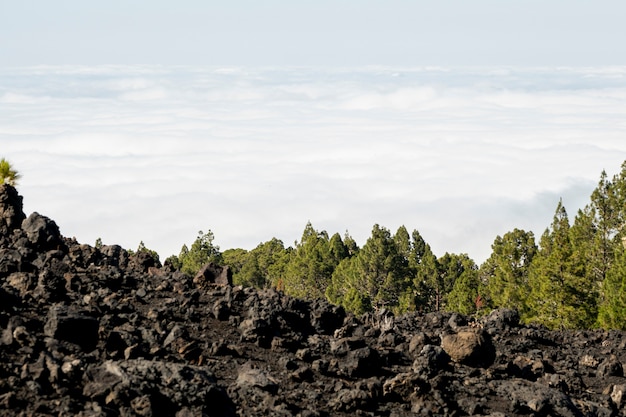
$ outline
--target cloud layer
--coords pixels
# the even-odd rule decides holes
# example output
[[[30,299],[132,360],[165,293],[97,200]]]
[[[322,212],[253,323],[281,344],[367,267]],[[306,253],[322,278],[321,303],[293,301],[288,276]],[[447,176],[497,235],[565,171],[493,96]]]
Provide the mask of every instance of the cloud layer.
[[[0,150],[23,174],[20,190],[25,198],[25,212],[37,211],[56,220],[64,234],[90,244],[98,237],[134,250],[141,239],[165,258],[193,240],[198,230],[212,229],[221,248],[251,248],[275,236],[289,245],[298,239],[307,221],[331,233],[349,231],[362,246],[376,222],[394,231],[400,224],[420,231],[439,256],[446,252],[465,252],[479,262],[488,257],[493,238],[517,227],[541,234],[550,221],[561,196],[572,217],[588,200],[603,168],[612,176],[626,158],[626,68],[553,69],[485,68],[361,68],[357,69],[245,68],[130,66],[79,67],[71,66],[0,69]]]

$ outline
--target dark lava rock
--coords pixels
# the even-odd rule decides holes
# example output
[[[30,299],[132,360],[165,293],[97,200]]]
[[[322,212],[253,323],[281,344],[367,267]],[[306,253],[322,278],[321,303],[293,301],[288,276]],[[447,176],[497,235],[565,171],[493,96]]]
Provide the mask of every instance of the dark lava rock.
[[[129,413],[129,415],[174,415],[183,411],[199,415],[218,416],[235,416],[235,409],[223,389],[218,386],[216,378],[206,367],[139,359],[123,361],[108,361],[87,368],[84,374],[84,386],[82,392],[84,397],[91,400],[102,401],[110,408],[116,408],[122,413]]]
[[[61,234],[58,227],[55,222],[50,219],[35,212],[33,213],[24,220],[22,224],[22,230],[25,232],[29,242],[35,249],[42,250],[46,250],[56,248],[62,244]]]
[[[13,230],[20,228],[25,216],[23,212],[23,200],[15,188],[7,184],[2,184],[0,187],[0,235],[5,236],[9,236]]]
[[[474,366],[487,367],[493,363],[496,352],[489,336],[484,332],[469,330],[465,330],[457,333],[443,336],[441,341],[441,345],[444,351],[455,361],[470,366]]]
[[[44,327],[44,335],[55,339],[69,342],[77,345],[87,352],[94,350],[98,342],[99,334],[99,322],[96,318],[76,312],[70,312],[67,307],[60,305],[55,305],[50,308],[47,320]]]
[[[12,186],[0,186],[0,416],[118,417],[123,416],[298,416],[305,417],[352,416],[539,416],[614,417],[626,415],[625,333],[613,331],[555,331],[520,324],[518,313],[512,310],[496,310],[480,320],[448,312],[412,313],[396,317],[384,310],[357,317],[323,300],[296,300],[273,289],[261,290],[232,286],[229,268],[210,264],[192,278],[143,253],[131,254],[116,244],[96,248],[63,237],[54,221],[36,213],[26,217],[22,211],[22,199]]]
[[[194,284],[200,287],[203,287],[210,284],[225,285],[232,285],[232,272],[228,266],[223,267],[212,263],[208,263],[201,268],[193,279]]]

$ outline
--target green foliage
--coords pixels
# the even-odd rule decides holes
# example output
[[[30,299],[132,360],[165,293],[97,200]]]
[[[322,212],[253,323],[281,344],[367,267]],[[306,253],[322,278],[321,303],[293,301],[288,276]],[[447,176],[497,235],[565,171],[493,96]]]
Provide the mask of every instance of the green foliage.
[[[452,282],[452,288],[446,297],[445,309],[448,311],[457,312],[468,315],[476,312],[478,308],[477,303],[479,296],[479,291],[480,281],[478,273],[478,268],[474,261],[466,254],[456,255],[451,255],[445,254],[450,257],[447,261],[448,267],[445,273],[448,275],[447,279],[448,283]]]
[[[213,243],[213,234],[201,232],[190,249],[184,244],[179,256],[171,256],[166,262],[192,274],[206,262],[225,262],[234,270],[234,283],[262,288],[275,287],[293,296],[310,299],[323,297],[357,314],[383,308],[399,313],[416,310],[422,312],[445,310],[474,315],[482,306],[490,308],[503,307],[517,309],[524,321],[540,323],[552,328],[588,328],[593,326],[626,329],[626,229],[626,161],[621,172],[610,179],[604,171],[587,207],[579,211],[571,227],[565,207],[559,201],[551,225],[545,230],[537,246],[534,233],[517,229],[495,238],[489,258],[478,268],[467,254],[445,254],[439,259],[416,229],[410,235],[403,225],[392,235],[388,229],[374,224],[371,235],[361,249],[347,232],[344,236],[315,230],[309,221],[300,241],[287,249],[278,238],[259,244],[254,250],[231,249],[221,253]]]
[[[592,231],[588,233],[594,237],[592,246],[584,254],[589,260],[585,275],[595,283],[597,288],[598,324],[606,328],[622,328],[618,320],[623,317],[624,289],[622,282],[625,270],[624,265],[624,247],[626,236],[624,228],[626,224],[626,162],[624,162],[620,173],[616,175],[609,181],[604,171],[598,185],[591,197],[591,205],[588,209]]]
[[[433,277],[437,275],[439,266],[436,257],[429,246],[418,231],[414,230],[411,235],[411,250],[409,251],[407,259],[412,281],[401,296],[399,302],[398,311],[429,311],[429,301],[433,292],[431,285],[434,281]]]
[[[367,294],[361,292],[355,288],[349,288],[345,293],[345,294],[341,301],[341,305],[347,310],[357,315],[363,314],[372,310],[371,300]]]
[[[533,233],[518,229],[515,229],[501,237],[497,236],[492,245],[492,254],[483,264],[480,269],[480,275],[485,285],[485,297],[489,307],[494,308],[508,308],[515,309],[522,313],[526,310],[526,301],[529,295],[529,286],[528,279],[530,266],[537,250]]]
[[[460,255],[447,253],[437,260],[428,247],[428,257],[418,270],[424,277],[423,283],[425,287],[427,306],[430,311],[438,311],[446,308],[447,296],[453,289],[457,279],[468,269],[477,269],[474,263],[465,255]],[[461,287],[457,290],[461,292]]]
[[[591,195],[591,204],[585,208],[585,211],[579,214],[580,222],[584,224],[582,243],[590,243],[583,246],[583,253],[589,264],[588,270],[592,274],[595,281],[602,282],[614,258],[615,240],[623,224],[623,199],[620,195],[620,178],[616,175],[613,181],[608,180],[606,172],[603,171],[598,185]]]
[[[599,309],[598,316],[598,324],[602,327],[608,329],[613,329],[626,330],[626,251],[622,246],[617,252],[615,260],[608,272],[606,278],[603,282],[602,289],[604,296],[603,302]]]
[[[0,158],[0,184],[7,184],[12,186],[16,186],[18,181],[22,177],[12,166],[9,161],[4,158]]]
[[[343,238],[343,243],[347,251],[347,257],[351,257],[357,254],[360,249],[355,241],[350,234],[346,231]]]
[[[423,251],[416,267],[415,274],[414,285],[418,292],[418,299],[415,301],[418,308],[428,311],[438,311],[441,306],[444,293],[443,293],[445,285],[441,276],[439,262],[428,244],[424,244]]]
[[[140,242],[136,251],[135,252],[131,251],[128,251],[131,255],[135,253],[137,254],[142,253],[147,253],[150,257],[154,259],[157,265],[160,265],[160,261],[159,256],[157,252],[146,247],[143,241],[140,241]]]
[[[372,231],[372,235],[354,257],[344,259],[339,265],[332,276],[332,280],[326,292],[326,296],[331,302],[343,305],[348,311],[361,312],[384,307],[397,309],[402,299],[405,304],[407,286],[411,283],[412,274],[408,265],[408,259],[399,251],[397,242],[403,240],[406,229],[400,231],[393,238],[388,229],[375,225]],[[408,246],[404,246],[406,255]]]
[[[103,245],[103,242],[101,238],[99,237],[98,237],[95,242],[95,243],[94,247],[97,249],[101,249]]]
[[[222,264],[222,255],[218,246],[213,244],[214,236],[211,230],[209,230],[205,233],[199,231],[196,239],[193,243],[190,250],[185,244],[181,249],[181,251],[178,257],[181,271],[185,273],[193,276],[206,264],[210,262],[218,264]]]
[[[239,248],[234,249],[226,249],[222,254],[223,264],[229,266],[232,272],[233,276],[233,283],[237,285],[244,285],[236,281],[235,278],[240,272],[248,260],[249,254],[247,250]]]
[[[540,248],[532,264],[529,277],[530,290],[528,314],[521,316],[525,320],[539,323],[555,329],[589,327],[596,319],[593,305],[587,297],[590,292],[587,287],[588,283],[582,277],[575,275],[576,268],[573,245],[570,236],[570,227],[567,213],[563,205],[559,202],[550,229],[543,234],[540,243]]]
[[[274,238],[267,242],[262,243],[249,252],[237,254],[237,260],[234,259],[235,253],[226,255],[228,251],[224,251],[224,261],[228,266],[239,261],[239,265],[234,269],[233,282],[238,285],[251,286],[258,288],[267,288],[271,286],[277,287],[282,285],[281,280],[289,260],[290,255],[290,251],[284,248],[283,242],[278,239]]]
[[[309,221],[305,227],[300,243],[296,242],[296,246],[290,257],[285,269],[281,285],[285,293],[297,297],[311,299],[324,297],[327,288],[330,282],[333,272],[339,263],[349,252],[338,235],[333,237],[332,244],[326,231],[317,232]]]
[[[174,255],[170,255],[169,257],[165,259],[164,264],[165,265],[169,265],[173,268],[177,270],[181,270],[182,266],[182,264],[178,256]]]

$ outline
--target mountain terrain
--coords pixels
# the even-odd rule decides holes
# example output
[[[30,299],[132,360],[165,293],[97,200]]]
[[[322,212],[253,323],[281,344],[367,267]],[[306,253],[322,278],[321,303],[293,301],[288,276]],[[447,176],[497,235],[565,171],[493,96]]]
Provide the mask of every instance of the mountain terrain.
[[[521,325],[517,311],[500,308],[481,318],[447,312],[411,313],[396,317],[384,308],[358,317],[324,300],[305,300],[289,297],[276,290],[233,286],[228,266],[208,264],[195,276],[188,276],[142,252],[132,253],[116,245],[94,247],[63,236],[54,220],[35,212],[27,216],[23,211],[22,198],[11,185],[0,185],[0,416],[115,416],[391,416],[598,416],[609,417],[626,415],[626,382],[623,366],[626,360],[626,339],[623,332],[600,330],[549,330],[542,326]]]

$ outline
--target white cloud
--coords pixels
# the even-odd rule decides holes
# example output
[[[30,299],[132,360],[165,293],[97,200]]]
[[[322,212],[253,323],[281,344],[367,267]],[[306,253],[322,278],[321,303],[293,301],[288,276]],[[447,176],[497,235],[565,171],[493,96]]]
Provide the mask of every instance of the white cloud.
[[[586,202],[602,170],[617,172],[626,155],[625,124],[626,90],[622,87],[626,68],[557,69],[527,69],[367,68],[341,70],[115,66],[111,67],[38,67],[0,70],[0,150],[23,174],[21,188],[27,211],[38,211],[56,220],[63,233],[90,244],[98,238],[134,249],[141,239],[165,258],[193,240],[198,230],[212,229],[221,248],[242,247],[249,249],[275,236],[291,245],[309,219],[316,228],[342,233],[347,230],[363,245],[375,222],[393,230],[402,224],[419,230],[438,252],[466,252],[480,262],[488,255],[494,237],[516,227],[531,229],[538,235],[548,226],[560,195],[573,215]]]

